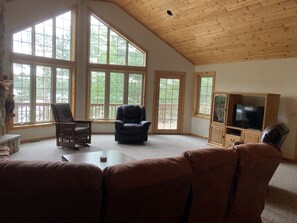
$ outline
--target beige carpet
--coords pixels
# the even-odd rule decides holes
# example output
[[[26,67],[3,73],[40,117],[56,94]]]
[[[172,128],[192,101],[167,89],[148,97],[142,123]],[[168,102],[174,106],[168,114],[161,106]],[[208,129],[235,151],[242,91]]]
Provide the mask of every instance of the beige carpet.
[[[11,159],[16,160],[61,160],[61,156],[65,154],[88,152],[102,150],[118,150],[136,159],[169,157],[181,155],[183,151],[194,149],[208,148],[207,141],[193,136],[161,135],[150,135],[148,142],[141,144],[119,144],[114,141],[114,135],[94,135],[92,139],[92,143],[90,147],[82,147],[77,150],[55,147],[55,139],[45,140],[36,142],[21,144],[19,152],[11,155]],[[269,185],[270,192],[266,200],[265,208],[262,214],[263,223],[297,223],[297,164],[294,164],[285,162],[280,164]]]

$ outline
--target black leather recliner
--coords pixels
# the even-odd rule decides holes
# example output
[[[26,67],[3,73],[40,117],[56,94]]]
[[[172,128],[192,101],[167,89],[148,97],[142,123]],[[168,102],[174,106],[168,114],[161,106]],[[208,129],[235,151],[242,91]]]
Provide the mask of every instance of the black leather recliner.
[[[117,111],[115,123],[115,141],[122,142],[140,142],[147,141],[148,137],[148,133],[149,127],[152,123],[150,121],[146,121],[146,117],[145,108],[141,106],[135,105],[122,105],[117,108]]]

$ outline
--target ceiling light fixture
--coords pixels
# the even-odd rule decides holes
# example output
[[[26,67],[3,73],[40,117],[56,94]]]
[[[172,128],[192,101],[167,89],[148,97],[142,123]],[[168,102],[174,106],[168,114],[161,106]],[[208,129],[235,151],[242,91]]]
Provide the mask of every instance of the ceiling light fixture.
[[[167,11],[167,15],[172,16],[173,16],[173,12],[171,10],[167,9],[166,13]]]

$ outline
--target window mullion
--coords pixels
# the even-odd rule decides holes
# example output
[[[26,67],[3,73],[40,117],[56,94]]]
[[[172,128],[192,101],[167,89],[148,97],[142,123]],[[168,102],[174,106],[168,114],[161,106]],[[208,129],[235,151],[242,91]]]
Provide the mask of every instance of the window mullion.
[[[129,48],[129,44],[127,40],[126,43],[126,61],[125,62],[126,66],[128,66],[128,62]]]
[[[128,97],[129,81],[129,74],[130,73],[126,72],[124,74],[124,95],[123,102],[124,104],[128,104]]]
[[[52,52],[53,50],[52,54],[52,58],[56,58],[56,18],[53,18],[53,22],[52,26],[53,28],[52,32],[53,30],[52,36],[53,34],[52,41]]]
[[[32,92],[31,97],[31,106],[30,104],[31,109],[29,110],[31,110],[30,115],[30,122],[32,123],[36,123],[36,74],[37,68],[36,70],[36,65],[32,65],[32,75],[31,88]]]
[[[110,72],[105,72],[105,92],[104,109],[104,119],[109,119],[109,110],[110,94]]]
[[[111,39],[110,34],[110,28],[108,28],[107,31],[107,38],[108,36],[107,41],[107,64],[110,64],[110,37]]]
[[[57,72],[56,73],[57,68],[54,68],[52,67],[51,86],[52,91],[51,100],[52,103],[56,103],[56,86],[57,88],[56,84],[57,82],[56,78]]]
[[[35,46],[36,42],[35,37],[36,39],[35,30],[35,26],[33,26],[32,29],[32,55],[35,56]]]

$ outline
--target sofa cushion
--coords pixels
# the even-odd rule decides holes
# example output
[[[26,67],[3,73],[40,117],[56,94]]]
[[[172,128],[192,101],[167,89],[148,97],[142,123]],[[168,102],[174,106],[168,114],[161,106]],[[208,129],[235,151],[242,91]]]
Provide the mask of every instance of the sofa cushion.
[[[5,161],[0,163],[0,193],[0,220],[7,223],[12,222],[99,222],[100,217],[102,172],[98,167],[88,164],[83,164],[63,162],[24,161]]]
[[[176,158],[148,159],[109,167],[104,170],[103,191],[103,208],[102,212],[103,222],[108,223],[114,222],[129,223],[177,223],[181,221],[185,210],[190,189],[192,174],[190,164],[181,156]]]
[[[231,210],[229,214],[227,223],[261,223],[261,214],[264,208],[266,192],[268,184],[282,158],[281,152],[274,146],[263,143],[259,143],[255,144],[242,144],[235,147],[238,154],[238,163],[234,183],[233,200]]]
[[[237,161],[237,154],[233,151],[220,148],[212,148],[208,149],[198,149],[184,152],[184,156],[191,162],[193,170],[192,195],[188,222],[191,223],[197,222],[218,223],[222,223],[224,219],[228,204],[228,200]]]

